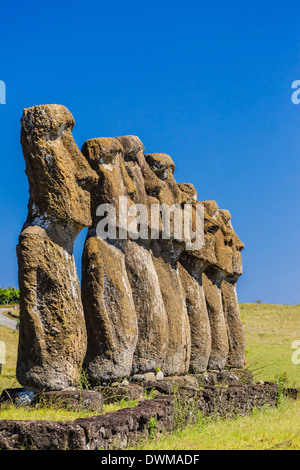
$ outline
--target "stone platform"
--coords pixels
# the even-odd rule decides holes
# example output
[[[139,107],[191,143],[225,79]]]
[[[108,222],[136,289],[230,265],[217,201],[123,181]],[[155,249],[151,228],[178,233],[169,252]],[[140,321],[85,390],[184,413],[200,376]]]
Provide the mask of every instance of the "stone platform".
[[[137,406],[120,410],[102,415],[98,414],[89,418],[81,418],[71,422],[33,421],[0,420],[0,450],[17,450],[21,449],[40,450],[70,450],[123,449],[130,445],[136,444],[139,440],[153,435],[153,431],[157,433],[171,431],[177,427],[180,421],[181,426],[186,424],[200,413],[204,416],[229,416],[234,414],[245,415],[255,408],[261,408],[265,406],[276,406],[278,390],[278,384],[265,383],[260,385],[255,385],[207,386],[203,388],[195,388],[187,386],[179,386],[176,392],[150,400],[142,399]],[[156,382],[156,387],[163,387],[162,383]],[[142,391],[144,386],[137,385]]]

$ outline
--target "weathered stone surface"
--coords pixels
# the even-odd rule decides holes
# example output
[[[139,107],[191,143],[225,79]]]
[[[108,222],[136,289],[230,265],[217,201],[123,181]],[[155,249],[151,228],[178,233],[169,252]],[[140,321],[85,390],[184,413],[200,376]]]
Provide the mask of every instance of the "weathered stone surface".
[[[109,138],[101,138],[88,141],[83,145],[82,151],[98,176],[98,182],[92,193],[92,227],[89,231],[84,248],[82,267],[82,295],[85,312],[88,338],[88,348],[85,360],[85,367],[91,381],[114,379],[131,374],[133,359],[138,337],[138,321],[131,288],[126,271],[125,258],[126,240],[112,240],[112,243],[97,236],[96,229],[98,222],[95,209],[101,204],[112,204],[115,209],[118,221],[120,212],[119,197],[135,194],[136,189],[126,170],[123,158],[123,147],[117,139]],[[120,228],[117,222],[114,227],[118,230]]]
[[[218,385],[250,385],[254,384],[253,380],[253,376],[250,370],[243,369],[229,369],[231,370],[215,371],[207,371],[201,374],[196,374],[195,377],[197,379],[198,385],[202,387]]]
[[[121,400],[132,401],[140,399],[144,396],[144,391],[143,387],[137,384],[132,384],[127,385],[123,385],[121,384],[117,386],[111,387],[113,386],[99,386],[94,388],[95,391],[99,391],[103,395],[105,404],[115,403]]]
[[[208,369],[217,369],[221,370],[225,367],[227,360],[229,349],[227,330],[223,309],[221,286],[225,275],[223,271],[210,265],[203,273],[203,283],[211,331],[211,349],[208,364]]]
[[[86,441],[84,429],[80,426],[70,422],[38,421],[30,421],[0,420],[0,450],[86,450]]]
[[[196,380],[197,378],[198,386],[201,387],[213,386],[217,385],[217,374],[213,372],[207,371],[206,372],[199,374],[195,374]]]
[[[96,180],[96,176],[77,147],[72,136],[74,120],[70,112],[62,106],[52,105],[43,105],[24,110],[22,121],[21,141],[26,164],[26,173],[28,177],[30,198],[28,208],[28,216],[21,233],[17,250],[19,270],[20,304],[20,328],[17,371],[17,378],[22,385],[35,390],[47,389],[58,390],[76,386],[86,349],[86,331],[82,305],[80,288],[73,256],[73,244],[80,230],[91,223],[89,190]]]
[[[172,384],[172,386],[175,386],[175,389],[178,390],[178,388],[186,386],[196,388],[198,388],[198,383],[197,378],[193,375],[186,375],[182,376],[177,376],[165,377],[165,381]]]
[[[202,281],[202,274],[203,270],[198,259],[195,263],[188,262],[186,257],[178,263],[181,281],[185,291],[186,303],[190,327],[191,337],[191,345],[190,370],[194,373],[205,371],[207,368],[211,352],[211,330]]]
[[[236,282],[227,280],[224,278],[222,285],[222,299],[224,315],[227,326],[229,352],[227,362],[227,366],[240,368],[244,366],[246,347],[246,340],[237,299],[236,286]]]
[[[145,381],[145,376],[142,374],[135,374],[131,377],[131,381],[136,383],[140,383]]]
[[[138,333],[132,364],[132,373],[152,372],[159,367],[166,374],[184,374],[189,371],[200,372],[210,368],[223,369],[226,364],[240,368],[245,351],[242,327],[233,288],[227,297],[229,289],[225,285],[222,297],[222,285],[224,278],[229,285],[233,276],[241,272],[240,253],[243,246],[236,236],[231,225],[229,211],[220,210],[215,201],[204,201],[204,245],[199,250],[188,250],[184,236],[171,235],[166,240],[162,235],[162,225],[160,219],[159,237],[150,235],[151,224],[148,217],[145,237],[135,241],[134,233],[128,234],[130,239],[116,244],[124,251],[126,269],[138,323]],[[112,203],[118,217],[120,213],[119,196],[126,196],[129,204],[143,204],[149,210],[151,203],[170,206],[192,204],[194,214],[198,202],[196,189],[189,183],[177,183],[174,177],[175,164],[170,156],[162,153],[144,154],[144,146],[136,136],[122,136],[124,137],[91,139],[84,144],[82,151],[99,177],[99,183],[92,197],[94,210],[99,203]],[[93,262],[87,258],[82,277],[89,276],[86,271]],[[174,227],[175,217],[171,210],[171,227]],[[93,228],[98,223],[94,215]],[[87,305],[86,311],[94,315]],[[117,234],[120,228],[117,218]],[[101,376],[100,367],[96,375]],[[90,298],[86,303],[93,303]],[[99,354],[97,361],[102,361]]]
[[[47,238],[31,234],[24,234],[20,236],[18,247],[19,283],[21,293],[18,359],[16,372],[19,382],[23,385],[35,390],[49,389],[54,390],[62,390],[76,385],[86,350],[86,332],[81,299],[80,288],[73,256],[62,247]]]
[[[117,412],[85,419],[84,418],[74,421],[74,424],[79,425],[85,430],[86,438],[88,443],[89,449],[93,450],[101,448],[104,449],[125,449],[128,445],[136,443],[142,437],[148,438],[152,430],[150,426],[151,422],[155,421],[155,433],[159,433],[164,427],[164,431],[172,430],[173,424],[173,397],[169,396],[165,396],[156,399],[143,401],[136,407],[118,410]]]
[[[226,385],[230,386],[235,385],[242,385],[242,383],[238,376],[238,375],[233,372],[224,370],[226,371],[221,371],[211,372],[207,373],[202,379],[202,381],[199,375],[197,377],[199,385],[200,385],[204,386],[208,384],[210,380],[207,376],[211,376],[211,379],[212,385]]]
[[[150,299],[150,309],[159,305],[159,310],[166,311],[166,316],[161,314],[161,328],[168,320],[168,330],[166,335],[164,327],[158,343],[150,329],[142,328],[140,338],[146,338],[150,335],[158,351],[165,352],[165,342],[167,339],[167,355],[162,365],[157,360],[157,365],[161,368],[164,374],[180,373],[186,373],[189,367],[191,344],[190,329],[185,300],[185,293],[181,281],[177,261],[183,249],[183,240],[171,238],[167,240],[161,239],[151,239],[150,252],[158,280],[157,291],[161,293],[164,305],[164,309],[156,302],[151,306],[151,295]],[[144,180],[145,192],[139,202],[146,201],[146,204],[166,204],[181,203],[186,197],[179,187],[173,176],[175,165],[170,156],[163,154],[148,154],[144,156],[139,153],[138,164]],[[143,308],[139,316],[145,320],[150,317]],[[141,350],[148,346],[141,341]],[[136,178],[136,188],[140,186],[137,182],[142,178]],[[171,226],[174,221],[171,213]],[[138,169],[134,174],[139,174]]]
[[[143,383],[143,384],[144,391],[151,392],[149,391],[155,390],[164,395],[170,395],[172,391],[172,383],[164,380],[160,380],[162,381],[147,381]]]
[[[137,341],[137,319],[130,286],[125,265],[125,255],[121,249],[95,236],[88,236],[85,244],[82,262],[82,296],[85,314],[88,338],[87,352],[84,363],[85,368],[91,381],[117,379],[131,374],[133,357]]]
[[[74,411],[87,411],[87,410],[92,412],[101,413],[103,409],[104,397],[101,393],[91,390],[63,390],[61,391],[57,391],[43,392],[36,394],[33,404],[40,404],[51,407],[59,406],[59,408],[63,408]]]
[[[154,371],[165,363],[169,341],[169,331],[168,318],[160,288],[159,279],[149,250],[142,246],[132,241],[128,241],[126,247],[125,258],[127,273],[131,288],[138,320],[138,338],[133,360],[132,370],[133,374]]]
[[[144,374],[143,373],[145,381],[156,381],[155,373],[152,372],[148,372]]]
[[[156,379],[157,381],[161,381],[164,380],[164,375],[162,371],[160,369],[156,374]]]
[[[130,285],[128,296],[133,297],[138,326],[138,334],[132,364],[132,373],[154,371],[159,367],[165,373],[186,373],[189,367],[190,345],[190,330],[185,301],[185,296],[176,263],[171,266],[170,259],[164,261],[163,257],[174,259],[174,252],[177,258],[182,250],[169,241],[149,247],[150,239],[141,240],[139,244],[131,240],[119,241],[116,246],[121,247],[125,255],[125,264]],[[159,173],[159,178],[150,168],[143,154],[143,147],[139,139],[133,136],[124,136],[117,139],[93,139],[84,144],[82,151],[99,177],[98,189],[93,192],[93,207],[110,201],[114,206],[118,217],[120,213],[119,196],[127,196],[129,203],[142,203],[148,206],[152,203],[155,195],[164,194],[161,199],[171,201],[173,192],[179,197],[180,191],[173,177],[173,161],[168,157],[164,174]],[[90,230],[83,256],[84,261],[82,274],[83,284],[82,292],[87,322],[87,329],[94,337],[95,325],[91,328],[92,323],[102,318],[102,313],[96,315],[95,304],[97,293],[96,281],[91,282],[91,267],[101,262],[100,257],[95,264],[96,255],[91,258],[89,251],[90,237],[97,238],[96,233]],[[98,362],[97,371],[93,376],[103,379],[109,378],[105,372],[107,367],[101,359],[103,352],[95,351],[105,343],[91,339],[88,343],[88,353],[85,361],[88,371]],[[112,321],[114,329],[122,330],[122,324]],[[114,364],[114,376],[116,377],[121,373]],[[96,227],[98,219],[94,218],[92,226]],[[102,325],[100,329],[103,333],[107,327]],[[171,294],[173,288],[178,295]],[[116,275],[112,271],[111,280]],[[127,352],[132,350],[127,347]],[[93,366],[87,365],[93,362]]]
[[[198,250],[185,251],[180,258],[180,262],[184,269],[181,270],[182,279],[186,280],[185,284],[187,293],[187,304],[191,329],[192,342],[191,363],[190,367],[192,372],[201,372],[208,368],[224,369],[225,364],[232,367],[243,367],[245,352],[245,338],[235,291],[235,284],[242,270],[240,253],[244,246],[235,234],[230,221],[231,217],[228,211],[220,210],[214,201],[204,201],[204,246]],[[185,185],[181,185],[181,189],[193,195],[193,190]],[[202,297],[202,301],[202,307],[198,308]],[[201,334],[204,328],[208,333]],[[189,274],[192,279],[188,279]],[[201,328],[196,326],[201,324]]]
[[[42,226],[43,222],[49,232],[51,223],[66,222],[67,227],[72,223],[76,231],[91,224],[90,199],[89,191],[94,183],[96,176],[90,167],[75,143],[71,133],[75,123],[74,118],[64,106],[56,105],[42,105],[25,109],[21,122],[21,142],[26,165],[26,174],[28,178],[30,198],[28,208],[28,218],[26,224]]]
[[[241,368],[244,364],[246,345],[244,331],[240,315],[236,292],[236,283],[239,277],[242,273],[241,252],[244,246],[235,233],[231,223],[231,216],[228,210],[220,210],[214,201],[205,201],[204,204],[208,215],[214,218],[219,228],[214,235],[214,248],[216,261],[207,270],[204,275],[204,282],[206,282],[208,308],[210,315],[210,321],[214,326],[212,329],[212,342],[219,346],[220,338],[223,338],[224,342],[228,342],[228,352],[223,348],[223,354],[227,356],[226,362],[227,366]],[[216,367],[215,359],[212,357],[209,363],[210,368]],[[216,287],[221,288],[222,298],[222,308],[219,300],[220,294]],[[226,339],[224,331],[223,316],[226,326]],[[218,319],[216,319],[216,311],[219,310]]]
[[[188,372],[189,368],[190,360],[191,344],[190,327],[185,299],[185,292],[181,282],[178,266],[175,264],[172,265],[169,260],[161,256],[157,257],[153,256],[153,262],[159,279],[160,289],[168,316],[169,330],[169,334],[168,353],[162,368],[165,375],[184,374]]]
[[[242,384],[246,385],[250,385],[254,384],[254,380],[252,372],[248,369],[242,369],[232,368],[231,371],[232,372],[236,375],[237,375]]]
[[[187,408],[189,403],[196,403],[196,407],[201,411],[203,416],[208,416],[212,414],[215,416],[221,416],[225,417],[238,414],[243,416],[250,412],[253,408],[260,408],[266,405],[275,406],[277,402],[277,394],[278,388],[277,384],[270,383],[262,386],[256,385],[250,385],[246,386],[240,385],[233,385],[229,387],[212,386],[201,389],[197,389],[189,387],[181,387],[178,392],[181,398],[182,403],[186,403]]]

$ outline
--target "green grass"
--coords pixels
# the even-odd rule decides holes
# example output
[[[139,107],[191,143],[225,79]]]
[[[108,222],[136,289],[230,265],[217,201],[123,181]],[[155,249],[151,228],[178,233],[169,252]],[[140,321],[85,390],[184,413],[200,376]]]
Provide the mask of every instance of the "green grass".
[[[39,420],[62,421],[73,421],[79,418],[94,416],[97,413],[90,411],[80,411],[65,409],[59,406],[58,404],[54,406],[49,406],[37,405],[33,407],[19,406],[19,407],[12,404],[5,404],[0,407],[0,419],[3,420],[7,419],[8,420],[14,419],[15,420]],[[122,399],[119,403],[104,405],[102,414],[116,411],[120,409],[136,406],[138,402],[134,401],[129,402]]]
[[[0,309],[10,308],[14,308],[16,304],[17,305],[19,304],[10,303],[12,304],[0,304]]]
[[[240,304],[240,309],[245,328],[247,347],[247,366],[253,373],[256,380],[266,380],[273,381],[279,376],[286,372],[289,384],[300,387],[300,365],[296,365],[292,363],[292,355],[294,351],[292,348],[293,341],[300,340],[300,305],[292,306],[294,305],[246,304]]]
[[[146,441],[142,442],[138,449],[145,450],[261,450],[271,449],[290,450],[300,450],[300,400],[296,401],[286,401],[276,408],[268,408],[261,410],[255,410],[248,416],[232,418],[215,419],[211,418],[205,419],[200,417],[197,423],[180,430]]]
[[[63,409],[58,407],[41,406],[31,407],[17,407],[11,404],[0,407],[0,419],[14,419],[21,420],[28,419],[63,421],[72,421],[80,417],[87,417],[95,414],[95,412],[72,411]],[[9,388],[17,388],[21,387],[16,378],[15,372],[17,359],[18,337],[18,331],[15,331],[0,325],[0,340],[5,342],[6,348],[6,364],[3,365],[2,372],[0,376],[0,395],[3,390]],[[134,401],[130,402],[123,400],[114,404],[104,404],[103,413],[115,411],[122,408],[135,406],[138,402]]]
[[[4,341],[6,348],[6,364],[4,364],[2,368],[2,372],[0,376],[0,392],[6,388],[16,388],[21,386],[17,381],[15,373],[16,367],[17,358],[18,338],[18,331],[12,330],[4,326],[0,325],[0,341]]]
[[[95,412],[73,411],[57,407],[29,407],[23,406],[18,407],[12,404],[3,406],[1,406],[0,411],[0,420],[38,420],[61,421],[73,421],[78,418],[91,416],[95,415]]]

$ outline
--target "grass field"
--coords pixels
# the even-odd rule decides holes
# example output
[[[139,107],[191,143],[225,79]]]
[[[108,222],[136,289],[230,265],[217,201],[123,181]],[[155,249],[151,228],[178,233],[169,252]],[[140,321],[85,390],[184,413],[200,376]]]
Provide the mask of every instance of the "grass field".
[[[293,306],[289,305],[251,304],[240,304],[240,309],[245,329],[247,345],[247,366],[253,373],[256,380],[265,380],[274,381],[276,377],[281,376],[286,373],[289,385],[294,385],[300,387],[300,365],[293,364],[292,359],[293,350],[292,345],[295,340],[300,340],[300,305]]]
[[[0,376],[0,391],[5,388],[9,388],[20,387],[16,379],[15,373],[17,357],[18,339],[18,331],[12,330],[6,327],[0,325],[0,341],[3,341],[5,343],[6,355],[6,362],[2,368],[2,373]]]
[[[140,448],[147,449],[181,449],[274,449],[300,449],[300,400],[296,401],[284,401],[277,409],[254,410],[250,416],[233,419],[199,419],[197,423],[184,429],[144,443]],[[241,313],[245,329],[247,342],[247,367],[253,372],[255,381],[262,380],[274,381],[280,377],[287,376],[287,385],[300,387],[300,365],[293,364],[292,359],[293,350],[292,343],[296,340],[300,340],[300,306],[256,304],[240,304]],[[36,409],[17,408],[11,405],[0,409],[0,419],[30,419],[73,420],[80,416],[88,416],[93,413],[72,412],[55,408],[51,409],[40,407]],[[0,390],[10,387],[20,387],[15,376],[15,371],[17,355],[18,333],[0,325],[0,340],[6,343],[6,363],[3,367],[0,379]],[[104,412],[113,411],[121,407],[134,406],[134,403],[123,402],[117,405],[109,405],[104,407]]]
[[[297,401],[288,401],[284,402],[277,408],[272,408],[261,410],[253,410],[252,414],[248,416],[231,419],[226,418],[222,419],[200,419],[197,424],[188,426],[182,430],[173,432],[143,443],[138,448],[142,450],[254,450],[265,450],[269,449],[288,450],[300,450],[300,400]]]

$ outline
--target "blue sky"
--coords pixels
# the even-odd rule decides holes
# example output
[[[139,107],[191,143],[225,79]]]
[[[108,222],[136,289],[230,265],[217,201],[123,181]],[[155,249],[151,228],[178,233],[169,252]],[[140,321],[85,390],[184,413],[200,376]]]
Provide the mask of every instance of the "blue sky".
[[[94,137],[136,134],[143,141],[147,153],[162,152],[170,154],[176,163],[176,181],[194,183],[200,200],[215,199],[220,208],[230,209],[235,230],[246,246],[243,255],[244,273],[238,284],[239,301],[289,304],[300,303],[300,257],[299,242],[300,220],[299,201],[300,153],[300,107],[291,103],[292,82],[300,79],[300,33],[299,24],[300,4],[296,1],[259,1],[217,0],[213,2],[195,1],[113,1],[59,2],[55,0],[48,4],[36,1],[10,2],[1,5],[0,47],[1,51],[0,79],[6,83],[6,105],[0,105],[0,155],[1,159],[0,210],[0,286],[17,285],[17,267],[15,249],[20,231],[27,214],[28,187],[20,142],[20,120],[23,108],[46,103],[64,104],[72,113],[76,122],[73,134],[80,149],[85,140]],[[86,231],[77,240],[75,250],[76,261],[80,266],[80,254]]]

